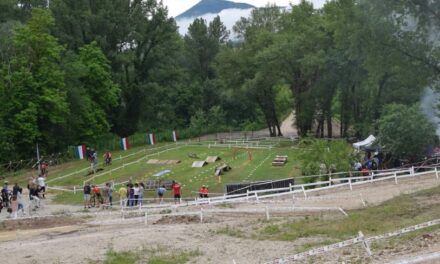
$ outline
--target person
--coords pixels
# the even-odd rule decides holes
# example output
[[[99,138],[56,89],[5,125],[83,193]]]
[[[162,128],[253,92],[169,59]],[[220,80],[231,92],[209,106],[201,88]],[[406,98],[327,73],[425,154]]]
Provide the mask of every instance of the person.
[[[140,190],[138,182],[137,184],[136,182],[133,189],[134,195],[134,205],[135,207],[138,203],[139,195],[139,190]]]
[[[159,198],[159,203],[162,203],[163,201],[163,197],[166,191],[166,189],[164,185],[163,185],[159,187],[157,191],[157,194]]]
[[[118,192],[120,200],[120,206],[123,207],[125,203],[124,202],[127,198],[127,189],[126,187],[122,185],[119,189]]]
[[[144,193],[145,187],[143,183],[141,182],[139,185],[139,196],[138,201],[139,199],[139,205],[142,206],[144,197]]]
[[[9,207],[9,196],[8,181],[5,181],[3,187],[1,191],[1,196],[3,203],[4,207]]]
[[[97,158],[97,154],[95,150],[94,152],[93,148],[90,152],[89,157],[91,164],[91,169],[93,174],[96,173],[96,169],[98,161]]]
[[[37,179],[40,190],[42,194],[42,197],[45,198],[46,185],[45,184],[45,177],[43,175],[39,175],[39,177]]]
[[[15,219],[17,218],[18,206],[17,196],[13,195],[11,198],[11,207],[10,205],[11,211],[10,209],[11,214],[10,215]]]
[[[179,183],[177,182],[175,182],[172,187],[173,195],[174,195],[174,199],[175,203],[180,203],[181,197],[181,187]]]
[[[84,206],[85,210],[87,208],[91,208],[90,202],[91,192],[91,188],[90,183],[86,183],[86,184],[83,189],[84,199]]]
[[[48,172],[48,164],[46,162],[42,162],[40,166],[41,174],[45,176],[47,176]]]
[[[103,208],[107,208],[109,205],[109,190],[107,182],[102,189],[101,191],[102,193],[103,205],[102,203],[103,207]]]
[[[113,192],[113,187],[111,183],[107,183],[106,186],[107,184],[108,200],[108,202],[111,209],[112,206],[112,202],[113,198],[112,200]]]
[[[202,198],[208,198],[208,189],[205,185],[201,185],[203,186],[199,189],[199,197]]]
[[[99,208],[101,200],[102,199],[100,190],[99,186],[95,185],[93,185],[92,188],[92,192],[94,199],[94,206],[97,208]]]
[[[128,183],[130,184],[127,184],[128,198],[128,206],[130,206],[130,207],[134,205],[134,188],[132,183]]]
[[[22,198],[22,188],[20,187],[18,191],[16,196],[17,198],[18,207],[18,211],[21,211],[22,215],[25,215],[24,206]]]
[[[105,160],[105,165],[111,165],[112,157],[112,153],[110,151],[106,151],[103,157]]]
[[[369,168],[368,170],[367,166],[363,166],[361,172],[363,177],[364,176],[368,176],[369,174]]]
[[[40,202],[38,186],[37,186],[33,183],[28,186],[29,190],[29,192],[30,200],[35,208],[39,208],[40,206]]]
[[[15,195],[16,196],[20,189],[20,185],[19,187],[18,183],[15,183],[12,191],[12,195]]]

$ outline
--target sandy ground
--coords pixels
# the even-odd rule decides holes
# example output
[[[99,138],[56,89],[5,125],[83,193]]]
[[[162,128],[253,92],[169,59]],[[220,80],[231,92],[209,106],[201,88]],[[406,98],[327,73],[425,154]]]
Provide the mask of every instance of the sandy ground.
[[[228,225],[232,227],[244,227],[257,224],[257,219],[262,219],[266,216],[260,213],[256,214],[237,213],[219,214],[206,214],[203,224],[199,223],[199,218],[195,217],[183,218],[177,221],[167,221],[167,219],[151,218],[146,226],[142,218],[133,218],[129,220],[114,222],[121,217],[115,212],[114,216],[101,216],[98,212],[97,217],[81,219],[81,223],[68,223],[50,228],[44,227],[27,230],[0,231],[0,249],[1,263],[88,263],[92,260],[103,260],[108,247],[112,247],[117,251],[129,250],[133,251],[150,249],[160,247],[172,252],[199,250],[203,255],[191,259],[190,263],[259,263],[290,255],[298,251],[301,240],[291,242],[273,241],[259,241],[216,234],[212,232]],[[286,197],[254,203],[235,204],[232,209],[246,209],[285,206],[298,206],[340,207],[347,210],[380,203],[403,193],[411,193],[423,189],[431,188],[440,184],[434,174],[400,181],[396,184],[392,181],[356,186],[351,190],[346,186],[333,190],[322,191],[318,193],[309,193],[307,199],[300,195]],[[364,249],[358,245],[334,251],[329,254],[317,256],[307,260],[302,260],[297,263],[389,263],[419,255],[440,251],[440,237],[438,232],[434,232],[426,239],[416,238],[407,245],[400,245],[395,248],[387,248],[375,251],[373,257],[368,257]],[[45,212],[53,210],[67,210],[78,211],[78,207],[56,207],[47,201]],[[199,207],[182,208],[178,211],[198,211]],[[290,213],[284,218],[292,218],[302,213]],[[220,207],[204,207],[205,211],[211,208],[222,209]],[[426,263],[440,263],[433,261]]]

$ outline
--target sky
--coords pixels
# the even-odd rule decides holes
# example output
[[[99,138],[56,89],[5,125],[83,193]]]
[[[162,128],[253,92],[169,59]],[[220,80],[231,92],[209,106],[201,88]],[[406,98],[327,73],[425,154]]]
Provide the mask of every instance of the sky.
[[[221,19],[227,28],[231,31],[234,24],[242,17],[247,17],[251,14],[251,9],[246,10],[234,9],[227,9],[219,13]],[[190,8],[201,0],[163,0],[164,5],[168,7],[169,15],[174,17],[182,13]],[[297,4],[302,0],[228,0],[231,1],[251,4],[257,7],[261,7],[265,6],[269,3],[273,4],[274,3],[279,6],[288,6],[290,3]],[[194,18],[189,19],[182,19],[177,21],[177,26],[178,24],[180,34],[185,35],[187,31],[189,25],[193,22]],[[322,7],[326,0],[312,0],[316,8]],[[207,14],[202,16],[206,20],[209,22],[213,20],[218,14]]]
[[[163,2],[167,7],[168,5],[169,15],[174,17],[182,13],[190,8],[201,0],[163,0]],[[265,6],[268,3],[275,3],[279,6],[287,6],[291,3],[296,4],[300,2],[300,0],[229,0],[235,2],[247,3],[259,7]],[[325,0],[312,0],[315,6],[319,8],[325,3]]]

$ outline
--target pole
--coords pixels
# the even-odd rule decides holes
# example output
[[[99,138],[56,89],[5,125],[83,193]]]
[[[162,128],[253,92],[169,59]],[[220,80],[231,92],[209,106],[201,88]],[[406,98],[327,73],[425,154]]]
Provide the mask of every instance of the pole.
[[[41,175],[41,166],[40,159],[39,146],[37,142],[36,147],[37,160],[38,168],[38,175]]]

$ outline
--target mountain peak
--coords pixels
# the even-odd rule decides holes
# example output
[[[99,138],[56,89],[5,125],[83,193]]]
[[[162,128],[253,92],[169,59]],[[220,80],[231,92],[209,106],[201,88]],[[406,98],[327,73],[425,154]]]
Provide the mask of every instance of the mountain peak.
[[[190,18],[197,17],[210,13],[216,14],[220,12],[225,9],[246,9],[255,8],[254,6],[249,4],[243,3],[238,3],[230,1],[224,0],[202,0],[186,11],[176,17],[176,19]]]

